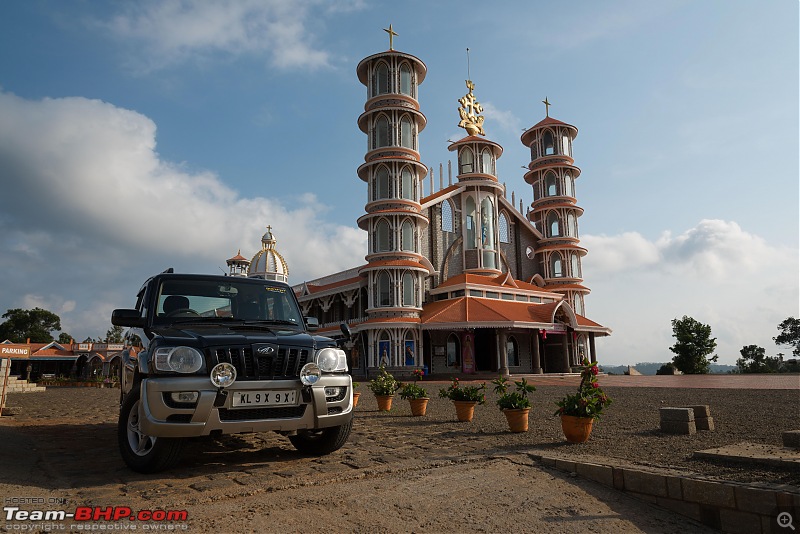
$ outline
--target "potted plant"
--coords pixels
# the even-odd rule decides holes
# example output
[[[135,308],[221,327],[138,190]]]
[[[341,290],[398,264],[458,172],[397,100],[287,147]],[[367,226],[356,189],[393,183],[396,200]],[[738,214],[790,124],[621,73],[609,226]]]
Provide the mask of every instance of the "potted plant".
[[[400,390],[400,397],[408,400],[410,404],[412,415],[417,416],[424,416],[425,414],[429,398],[425,389],[417,384],[417,381],[423,376],[423,372],[420,368],[413,371],[414,383],[404,384]]]
[[[352,386],[353,388],[353,407],[354,409],[357,405],[361,394],[359,391],[355,391],[359,388],[360,384],[357,382],[353,382]]]
[[[559,407],[555,414],[561,416],[562,429],[568,442],[581,443],[589,440],[594,420],[599,418],[605,408],[611,403],[611,399],[602,391],[596,378],[599,371],[596,362],[590,362],[585,356],[582,361],[581,380],[576,393],[565,397],[556,403]]]
[[[464,422],[470,422],[474,414],[474,409],[476,405],[485,403],[485,390],[486,384],[466,386],[461,386],[458,378],[453,378],[449,387],[444,389],[440,389],[439,394],[439,398],[447,398],[452,401],[456,409],[458,420]]]
[[[494,391],[499,395],[497,402],[498,407],[505,415],[508,421],[509,427],[512,432],[527,432],[528,428],[528,416],[531,405],[528,395],[536,390],[535,386],[528,384],[525,378],[520,381],[514,381],[515,391],[509,391],[509,380],[502,376],[500,376],[491,382],[495,385]]]
[[[400,385],[393,375],[387,371],[384,366],[381,366],[378,375],[374,380],[370,381],[369,387],[375,396],[378,406],[378,411],[390,411],[394,395]]]

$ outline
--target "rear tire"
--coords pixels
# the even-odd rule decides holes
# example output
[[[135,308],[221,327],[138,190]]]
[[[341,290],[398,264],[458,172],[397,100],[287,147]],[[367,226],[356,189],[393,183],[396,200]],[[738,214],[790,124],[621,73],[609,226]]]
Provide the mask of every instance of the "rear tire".
[[[340,448],[346,443],[352,428],[353,421],[352,418],[346,424],[339,426],[314,430],[299,430],[296,435],[289,436],[289,440],[297,450],[305,454],[320,456],[332,453]]]
[[[121,407],[118,422],[118,443],[121,455],[123,459],[130,469],[140,473],[153,473],[165,470],[174,465],[179,458],[183,443],[183,439],[154,437],[144,434],[141,430],[139,422],[140,384],[137,383],[126,396]]]

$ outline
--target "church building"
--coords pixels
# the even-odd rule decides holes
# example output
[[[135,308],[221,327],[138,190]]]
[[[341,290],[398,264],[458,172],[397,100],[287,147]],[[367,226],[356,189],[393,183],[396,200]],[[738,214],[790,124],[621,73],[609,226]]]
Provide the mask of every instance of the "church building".
[[[441,166],[437,191],[432,170],[427,195],[424,186],[430,169],[420,161],[419,133],[427,126],[418,97],[428,69],[418,57],[392,49],[394,33],[390,25],[390,49],[367,57],[356,66],[357,77],[368,91],[363,113],[357,119],[358,128],[367,136],[368,148],[356,173],[365,185],[369,200],[356,224],[369,235],[364,265],[293,286],[304,315],[318,318],[322,334],[337,337],[340,323],[348,322],[356,340],[348,346],[354,375],[370,375],[381,366],[400,371],[420,367],[434,375],[486,372],[509,374],[566,373],[578,366],[583,355],[596,361],[595,339],[610,334],[610,329],[587,319],[585,301],[590,291],[583,283],[582,259],[588,251],[580,245],[578,220],[584,211],[577,205],[576,182],[580,174],[572,153],[578,128],[549,116],[549,103],[545,98],[546,116],[520,136],[521,143],[530,149],[530,162],[521,178],[532,188],[533,201],[524,214],[521,200],[518,209],[496,176],[496,164],[504,149],[485,135],[481,105],[474,94],[475,84],[469,79],[457,113],[466,136],[448,145],[456,163],[456,177],[445,186]],[[287,264],[275,249],[275,239],[269,227],[261,251],[249,262],[239,254],[227,261],[232,275],[255,275],[253,264],[261,260],[263,276],[288,276]]]

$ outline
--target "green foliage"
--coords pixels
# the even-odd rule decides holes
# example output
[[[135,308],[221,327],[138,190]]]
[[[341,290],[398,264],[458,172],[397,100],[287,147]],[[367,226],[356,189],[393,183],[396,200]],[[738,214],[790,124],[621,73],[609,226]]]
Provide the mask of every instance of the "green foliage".
[[[112,326],[107,332],[105,342],[108,343],[123,343],[123,326]]]
[[[664,364],[656,371],[656,375],[671,375],[675,374],[674,372],[675,368],[674,364],[670,362]]]
[[[376,395],[394,395],[396,391],[400,388],[400,383],[395,379],[393,375],[386,370],[383,365],[381,366],[377,377],[369,383],[369,389]]]
[[[31,310],[17,309],[10,309],[1,317],[7,320],[0,325],[0,341],[7,339],[16,343],[25,343],[29,338],[31,342],[40,343],[46,343],[54,340],[51,331],[61,330],[60,317],[52,312],[37,307]]]
[[[591,362],[585,357],[582,362],[581,379],[577,393],[567,396],[556,403],[559,407],[554,415],[566,415],[580,417],[590,417],[596,419],[600,417],[603,411],[612,401],[601,389],[596,377],[599,372],[596,362]]]
[[[71,335],[65,332],[61,332],[58,337],[57,339],[58,343],[63,344],[61,345],[69,344],[71,343],[73,339]]]
[[[674,353],[673,362],[676,368],[686,374],[708,374],[711,361],[716,362],[718,357],[712,354],[716,348],[716,339],[711,337],[711,327],[701,323],[690,317],[685,316],[681,319],[672,319],[673,335],[676,339],[676,343],[669,349]]]
[[[491,383],[495,385],[494,390],[499,396],[497,403],[500,410],[530,408],[531,404],[528,395],[536,390],[535,386],[528,384],[525,378],[520,381],[514,381],[515,391],[509,391],[509,380],[501,375]]]
[[[777,345],[788,345],[792,347],[792,354],[796,357],[800,357],[800,320],[793,317],[788,317],[777,326],[781,334],[773,338]]]
[[[467,386],[461,386],[458,378],[453,378],[449,387],[444,389],[440,389],[439,394],[439,398],[447,398],[453,401],[465,401],[476,402],[479,404],[485,404],[485,392],[486,384]]]
[[[766,356],[764,348],[753,345],[743,347],[740,351],[742,358],[737,359],[737,372],[742,373],[771,373],[798,372],[797,365],[792,362],[784,362],[781,354],[773,357]]]
[[[427,392],[424,388],[420,386],[415,383],[408,383],[404,384],[400,390],[400,397],[407,400],[427,398]]]

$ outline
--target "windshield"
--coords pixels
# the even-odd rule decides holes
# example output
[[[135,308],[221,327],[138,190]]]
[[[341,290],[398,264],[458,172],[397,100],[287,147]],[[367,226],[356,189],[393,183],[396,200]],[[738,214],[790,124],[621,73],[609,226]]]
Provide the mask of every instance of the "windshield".
[[[157,325],[190,320],[194,322],[201,321],[217,322],[221,320],[264,321],[301,326],[303,320],[290,289],[284,286],[274,285],[262,281],[256,282],[247,279],[227,281],[195,279],[165,279],[159,285],[154,321]]]

